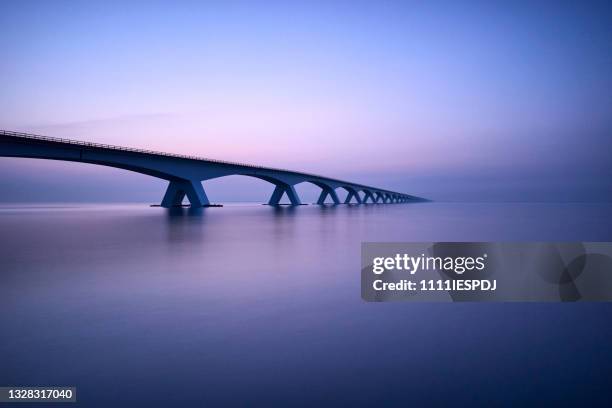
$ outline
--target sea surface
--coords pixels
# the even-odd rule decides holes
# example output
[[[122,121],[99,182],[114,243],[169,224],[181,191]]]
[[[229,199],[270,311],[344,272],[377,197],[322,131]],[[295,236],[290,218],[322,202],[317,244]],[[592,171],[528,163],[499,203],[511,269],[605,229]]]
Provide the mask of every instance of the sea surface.
[[[403,406],[454,405],[458,406],[593,405],[610,403],[612,370],[612,303],[532,304],[501,303],[365,303],[360,296],[360,242],[369,241],[612,241],[612,204],[558,204],[420,203],[383,205],[273,207],[247,204],[197,210],[152,208],[145,204],[115,205],[5,205],[0,208],[0,386],[76,385],[78,406],[92,407],[307,406]]]

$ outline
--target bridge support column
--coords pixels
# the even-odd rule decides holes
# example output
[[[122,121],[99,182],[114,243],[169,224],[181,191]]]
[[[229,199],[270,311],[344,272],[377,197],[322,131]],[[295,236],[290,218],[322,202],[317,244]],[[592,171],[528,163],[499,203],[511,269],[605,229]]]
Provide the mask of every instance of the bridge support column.
[[[357,203],[360,204],[362,203],[362,200],[358,193],[355,189],[345,187],[348,193],[345,199],[344,203],[346,204],[350,204],[352,198],[354,197]]]
[[[384,199],[385,201],[383,194],[380,192],[376,192],[374,202],[377,203],[380,201],[383,203],[384,203]]]
[[[201,183],[199,180],[172,180],[169,184],[161,204],[161,206],[167,208],[181,206],[186,195],[192,207],[200,207],[209,205],[210,203]]]
[[[325,200],[329,194],[335,205],[340,204],[340,201],[337,195],[335,190],[331,188],[322,188],[321,194],[320,195],[317,201],[317,204],[322,205],[324,204]]]
[[[283,184],[277,184],[273,193],[268,203],[270,205],[279,205],[281,198],[285,193],[290,201],[291,205],[301,205],[301,202],[293,185]]]
[[[372,203],[375,203],[376,201],[371,191],[367,190],[364,190],[364,194],[365,194],[363,199],[363,203],[367,203],[368,199],[370,199]]]

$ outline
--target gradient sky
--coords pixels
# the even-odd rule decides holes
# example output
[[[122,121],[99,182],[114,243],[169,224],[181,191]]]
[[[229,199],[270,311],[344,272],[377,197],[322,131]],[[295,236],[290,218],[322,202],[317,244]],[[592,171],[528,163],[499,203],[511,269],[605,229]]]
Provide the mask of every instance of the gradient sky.
[[[612,201],[612,6],[603,2],[377,2],[250,2],[146,2],[4,1],[0,3],[0,128],[211,157],[312,172],[402,191],[440,200]],[[160,201],[165,182],[120,170],[72,163],[0,158],[0,201]],[[205,183],[211,200],[265,200],[273,187],[256,179],[231,177]]]

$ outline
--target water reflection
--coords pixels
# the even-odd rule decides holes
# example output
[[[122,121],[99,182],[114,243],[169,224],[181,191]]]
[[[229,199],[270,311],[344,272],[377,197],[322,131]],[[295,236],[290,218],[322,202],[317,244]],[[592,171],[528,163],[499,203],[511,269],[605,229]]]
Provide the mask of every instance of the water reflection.
[[[480,399],[493,401],[519,380],[538,372],[537,392],[554,392],[570,401],[578,401],[581,386],[559,390],[558,383],[581,383],[573,377],[589,376],[592,386],[603,387],[610,373],[606,361],[611,360],[609,305],[587,305],[569,308],[564,305],[487,305],[367,304],[360,299],[360,245],[362,241],[497,240],[610,240],[611,206],[414,204],[392,205],[271,207],[262,205],[170,210],[137,206],[66,209],[0,209],[0,306],[5,312],[0,314],[0,384],[76,384],[84,406],[198,406],[275,405],[289,401],[308,405],[378,405],[391,401],[405,401],[408,383],[411,402],[420,405],[443,401],[438,390],[445,389],[461,405],[472,401],[473,383],[478,383]],[[528,401],[534,390],[518,388],[509,401]],[[150,393],[158,389],[173,389],[177,393]],[[447,380],[450,372],[466,374]],[[557,370],[560,355],[565,369]]]
[[[188,241],[194,242],[203,240],[207,216],[206,215],[207,208],[191,208],[177,208],[163,209],[166,215],[167,237],[168,242],[174,243]]]

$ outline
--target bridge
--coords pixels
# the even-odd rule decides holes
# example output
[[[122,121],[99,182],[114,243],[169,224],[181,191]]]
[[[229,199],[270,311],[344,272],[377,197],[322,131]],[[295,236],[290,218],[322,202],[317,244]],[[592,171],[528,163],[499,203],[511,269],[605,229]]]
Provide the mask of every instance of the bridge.
[[[322,176],[283,169],[270,168],[240,163],[236,163],[193,156],[174,154],[110,145],[0,130],[0,157],[13,157],[58,160],[94,164],[128,170],[167,180],[169,184],[161,203],[161,207],[170,207],[181,206],[186,195],[192,207],[211,206],[210,202],[202,185],[202,181],[230,175],[242,175],[258,178],[272,183],[275,187],[268,205],[278,205],[285,194],[292,205],[300,205],[301,201],[295,189],[295,185],[305,182],[311,183],[322,189],[316,204],[323,205],[328,197],[335,204],[340,204],[336,189],[344,189],[347,193],[344,203],[398,203],[428,201],[419,197],[406,194]]]

